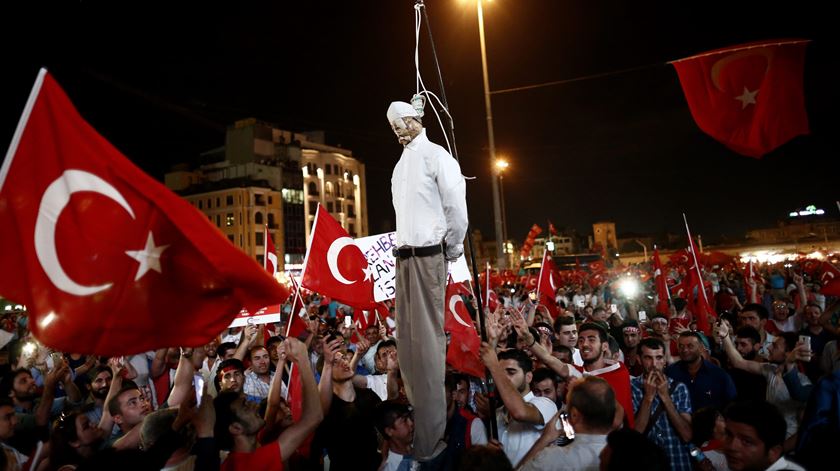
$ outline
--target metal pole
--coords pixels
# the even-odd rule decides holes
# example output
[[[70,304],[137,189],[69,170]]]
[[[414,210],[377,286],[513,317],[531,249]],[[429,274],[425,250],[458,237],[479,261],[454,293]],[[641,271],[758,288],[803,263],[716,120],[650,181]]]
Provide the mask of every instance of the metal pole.
[[[493,175],[492,184],[495,230],[496,239],[498,240],[496,253],[497,261],[497,266],[500,270],[506,268],[506,262],[504,258],[502,245],[504,241],[499,183],[495,177],[498,175],[495,165],[496,157],[491,101],[487,63],[482,4],[482,0],[476,0],[479,28],[481,55],[487,127],[490,167]]]
[[[499,176],[499,183],[500,195],[502,218],[502,244],[506,243],[507,238],[506,215],[506,210],[504,194],[503,183],[503,175],[500,171]],[[507,257],[505,257],[506,263],[507,261]]]
[[[426,9],[423,0],[414,0],[422,9],[437,74],[441,102],[446,110],[443,114],[448,118],[449,128],[443,130],[448,134],[454,158],[459,162],[454,134],[454,121],[448,110],[448,104],[443,80]],[[485,378],[488,389],[488,399],[490,404],[489,423],[489,438],[498,438],[498,430],[496,421],[494,396],[495,392],[495,387],[492,377],[488,372]],[[482,341],[488,342],[482,290],[477,288],[474,292],[478,307],[479,331]],[[470,263],[472,268],[473,278],[476,288],[481,286],[475,258],[475,253],[472,230],[468,224],[467,233],[467,241],[470,254]]]

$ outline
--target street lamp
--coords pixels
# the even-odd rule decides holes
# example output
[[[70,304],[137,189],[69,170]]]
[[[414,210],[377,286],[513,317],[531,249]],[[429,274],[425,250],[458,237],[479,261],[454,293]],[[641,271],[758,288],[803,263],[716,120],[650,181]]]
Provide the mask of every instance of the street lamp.
[[[504,194],[503,183],[503,173],[510,165],[507,160],[500,158],[494,162],[495,173],[498,177],[499,183],[499,195],[501,210],[502,244],[506,243],[507,239],[506,211]],[[508,257],[504,257],[506,262]]]
[[[485,102],[486,116],[488,135],[488,142],[490,162],[494,164],[496,160],[494,136],[492,117],[491,99],[487,63],[482,4],[483,0],[476,0],[477,13],[479,29]],[[503,251],[503,245],[505,240],[502,221],[502,216],[501,201],[499,183],[496,178],[492,178],[492,185],[495,229],[495,233],[497,242],[496,247],[497,266],[501,269],[506,268],[506,263]]]

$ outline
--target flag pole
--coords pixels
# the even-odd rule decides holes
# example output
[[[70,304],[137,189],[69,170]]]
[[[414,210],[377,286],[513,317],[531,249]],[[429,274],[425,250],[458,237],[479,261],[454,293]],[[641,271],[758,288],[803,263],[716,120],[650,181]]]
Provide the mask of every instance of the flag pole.
[[[710,305],[707,297],[705,291],[705,287],[703,281],[702,274],[700,270],[699,263],[696,254],[696,250],[690,231],[685,213],[683,213],[683,216],[688,237],[689,241],[689,244],[694,262],[695,269],[697,273],[699,283],[699,287],[698,289],[702,294],[707,306]]]

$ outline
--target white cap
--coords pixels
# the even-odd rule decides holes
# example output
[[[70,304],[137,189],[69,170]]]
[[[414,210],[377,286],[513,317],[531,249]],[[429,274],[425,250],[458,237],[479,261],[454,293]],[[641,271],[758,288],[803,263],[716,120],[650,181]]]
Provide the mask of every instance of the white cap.
[[[410,117],[418,117],[420,116],[413,106],[408,103],[399,101],[391,102],[386,114],[389,123],[392,123],[399,118]]]

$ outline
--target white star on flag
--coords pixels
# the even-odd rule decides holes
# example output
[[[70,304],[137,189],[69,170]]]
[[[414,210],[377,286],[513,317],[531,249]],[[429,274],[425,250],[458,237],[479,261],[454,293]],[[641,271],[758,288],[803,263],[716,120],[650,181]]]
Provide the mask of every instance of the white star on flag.
[[[744,87],[744,91],[743,91],[742,95],[735,97],[735,99],[742,102],[742,109],[744,109],[750,104],[756,105],[756,96],[760,90],[756,89],[755,91],[750,92],[747,87]]]
[[[133,251],[127,251],[125,253],[140,263],[135,277],[135,281],[139,280],[145,273],[151,269],[156,271],[162,273],[160,262],[160,257],[163,252],[169,245],[155,246],[153,235],[149,232],[145,247],[141,250]]]
[[[372,268],[369,266],[367,266],[367,267],[363,269],[363,274],[364,272],[365,276],[363,280],[366,281],[372,279]]]

